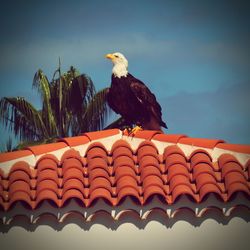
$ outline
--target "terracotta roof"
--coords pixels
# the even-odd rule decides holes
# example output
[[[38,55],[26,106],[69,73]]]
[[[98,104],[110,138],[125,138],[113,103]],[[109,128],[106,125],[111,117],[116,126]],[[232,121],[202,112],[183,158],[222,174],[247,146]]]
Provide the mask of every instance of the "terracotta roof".
[[[191,138],[185,135],[177,135],[163,134],[156,131],[140,131],[133,137],[124,134],[117,129],[86,133],[80,136],[62,139],[55,143],[30,147],[20,151],[0,154],[0,206],[2,218],[8,214],[15,215],[15,207],[22,205],[26,210],[22,213],[38,210],[47,202],[52,206],[49,211],[41,210],[40,214],[47,213],[54,209],[66,208],[73,201],[77,203],[86,212],[92,209],[92,215],[100,210],[110,212],[110,208],[120,208],[128,196],[138,208],[148,207],[150,211],[154,209],[171,210],[174,214],[181,208],[196,210],[202,208],[201,214],[212,207],[216,207],[224,211],[225,206],[231,209],[240,206],[250,208],[249,202],[250,194],[250,145],[239,145],[229,144],[222,140],[212,139]],[[97,202],[104,202],[106,207],[98,209]],[[157,205],[151,200],[156,197],[161,201]],[[178,205],[181,199],[188,199],[184,205]],[[209,204],[207,203],[210,196],[214,197]],[[67,208],[63,216],[67,216],[69,212]],[[132,208],[127,205],[125,211]],[[21,213],[19,208],[17,215]]]

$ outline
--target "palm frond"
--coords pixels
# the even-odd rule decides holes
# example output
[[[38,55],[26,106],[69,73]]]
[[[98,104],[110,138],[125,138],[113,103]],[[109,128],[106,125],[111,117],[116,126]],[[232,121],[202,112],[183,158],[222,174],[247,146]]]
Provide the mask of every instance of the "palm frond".
[[[87,105],[92,99],[96,92],[94,85],[91,79],[91,78],[84,74],[83,74],[76,77],[72,80],[72,84],[70,89],[68,103],[69,107],[75,115],[76,114],[80,112],[78,111],[82,112],[83,111],[78,108],[83,107]]]
[[[0,117],[5,127],[13,131],[16,136],[20,136],[20,138],[25,140],[30,139],[34,139],[44,137],[48,137],[48,132],[45,125],[42,120],[40,113],[28,102],[24,98],[20,97],[12,98],[7,98],[5,97],[0,100]]]
[[[46,124],[46,126],[48,129],[50,135],[55,134],[55,133],[58,134],[58,129],[56,125],[55,117],[54,116],[54,112],[52,112],[51,103],[51,98],[50,85],[48,80],[46,76],[42,71],[43,70],[38,70],[35,75],[33,81],[33,87],[37,89],[41,96],[43,104],[43,118]]]
[[[6,142],[4,146],[4,144],[1,144],[0,148],[0,152],[11,152],[15,150],[16,150],[14,145],[13,144],[12,137],[11,139],[10,135]]]
[[[44,144],[53,143],[57,141],[59,139],[56,137],[53,137],[49,138],[45,138],[38,140],[35,141],[31,140],[27,140],[19,143],[16,147],[17,151],[18,150],[24,149],[28,147],[33,146]]]
[[[105,88],[95,94],[91,100],[86,107],[86,109],[82,117],[80,117],[81,132],[85,131],[83,130],[89,131],[98,130],[102,129],[107,119],[110,109],[108,105],[107,104],[107,94],[108,88]]]

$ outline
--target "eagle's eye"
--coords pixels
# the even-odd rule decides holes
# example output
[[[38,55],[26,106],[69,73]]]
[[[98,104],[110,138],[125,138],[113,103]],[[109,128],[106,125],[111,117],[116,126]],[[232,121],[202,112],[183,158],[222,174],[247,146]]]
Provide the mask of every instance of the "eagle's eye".
[[[113,55],[117,58],[120,56],[117,55]]]

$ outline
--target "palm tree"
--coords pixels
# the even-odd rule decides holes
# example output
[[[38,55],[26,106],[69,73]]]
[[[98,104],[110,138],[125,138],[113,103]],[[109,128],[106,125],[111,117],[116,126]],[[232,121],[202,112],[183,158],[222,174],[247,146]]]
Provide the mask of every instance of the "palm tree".
[[[5,127],[13,131],[15,136],[18,137],[27,144],[34,143],[44,143],[53,141],[57,138],[77,135],[82,132],[92,131],[102,129],[109,115],[109,109],[106,101],[107,89],[96,92],[94,85],[90,77],[85,74],[80,74],[73,66],[65,74],[61,75],[60,62],[59,67],[55,72],[51,83],[42,70],[38,70],[34,76],[33,87],[37,89],[42,101],[42,107],[39,111],[30,103],[22,97],[5,97],[0,100],[0,118]],[[55,79],[56,74],[60,75]],[[21,144],[21,147],[25,145]]]

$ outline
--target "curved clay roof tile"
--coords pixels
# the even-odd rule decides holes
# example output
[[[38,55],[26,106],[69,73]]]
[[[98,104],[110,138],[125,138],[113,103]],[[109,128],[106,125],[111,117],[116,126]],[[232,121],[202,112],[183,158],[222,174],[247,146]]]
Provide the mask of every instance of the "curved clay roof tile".
[[[178,184],[180,185],[175,186],[172,191],[172,202],[173,204],[176,200],[178,198],[183,195],[188,195],[186,196],[192,197],[190,198],[196,202],[198,202],[196,197],[193,191],[190,187],[189,185],[182,184]]]
[[[31,172],[30,167],[28,163],[23,161],[18,161],[20,162],[15,163],[11,168],[9,172],[9,177],[13,172],[17,171],[21,171],[19,170],[26,172],[31,178]]]
[[[191,168],[193,168],[196,164],[201,163],[205,163],[213,165],[212,164],[212,160],[210,155],[205,152],[199,151],[195,153],[190,156]]]
[[[170,180],[169,185],[169,190],[170,194],[178,185],[184,185],[188,186],[192,191],[192,188],[189,178],[184,175],[176,175]]]
[[[199,191],[200,198],[200,202],[204,201],[204,200],[208,195],[213,194],[211,193],[217,194],[218,197],[223,201],[225,201],[221,191],[217,185],[215,184],[209,183],[207,183],[202,186],[201,187]]]
[[[14,195],[11,195],[8,205],[7,209],[10,209],[13,205],[14,203],[19,202],[23,202],[27,204],[31,209],[32,207],[32,203],[30,195],[23,191],[19,191],[14,193],[12,194]]]
[[[127,198],[129,196],[133,198],[132,200],[135,201],[136,204],[140,204],[141,206],[142,202],[142,199],[140,197],[138,192],[135,188],[131,187],[125,187],[127,188],[123,188],[119,190],[117,197],[117,205],[118,205],[122,204],[126,197]]]
[[[172,154],[170,155],[166,158],[165,165],[167,171],[168,169],[171,165],[177,164],[181,164],[187,168],[188,168],[186,159],[183,155],[177,154]]]
[[[38,207],[43,201],[48,200],[52,201],[57,207],[60,207],[59,200],[56,193],[55,192],[51,190],[46,189],[39,192],[39,193],[36,198],[35,202],[35,206]]]
[[[82,162],[77,159],[73,158],[67,158],[69,159],[65,159],[62,165],[62,170],[63,174],[67,171],[72,168],[79,169],[81,171],[83,171],[83,167]]]
[[[173,164],[175,165],[171,165],[168,169],[168,182],[171,181],[172,178],[177,175],[183,175],[187,177],[189,179],[190,179],[190,175],[186,167],[181,164]]]
[[[114,206],[115,205],[110,192],[105,188],[96,188],[98,189],[94,189],[91,193],[90,191],[90,197],[88,206],[90,206],[96,199],[101,198],[107,201],[110,205]]]
[[[62,199],[62,203],[61,201],[62,206],[65,206],[65,203],[72,199],[74,199],[79,200],[82,205],[85,206],[86,206],[86,203],[83,196],[82,192],[77,189],[73,188],[66,190],[63,194]]]
[[[46,169],[50,169],[55,171],[57,172],[58,167],[57,163],[53,160],[49,158],[44,158],[40,160],[37,165],[37,169],[38,173]]]
[[[20,170],[19,170],[12,172],[9,176],[9,182],[8,184],[9,186],[14,182],[18,180],[22,180],[26,182],[30,185],[30,177],[27,173],[27,172]]]
[[[224,164],[221,169],[221,175],[223,180],[227,174],[231,172],[237,172],[243,175],[244,175],[244,173],[241,165],[235,162],[228,162]]]
[[[133,155],[131,150],[126,147],[122,146],[121,147],[117,147],[113,152],[112,159],[113,157],[113,161],[114,160],[119,157],[123,156],[127,156],[131,158],[133,158]]]
[[[225,164],[229,162],[235,162],[239,164],[240,164],[238,160],[231,154],[222,154],[218,159],[218,164],[220,168],[220,170],[223,166]]]
[[[72,148],[63,153],[62,157],[61,158],[61,163],[62,163],[67,159],[72,159],[70,158],[79,159],[77,160],[81,161],[81,157],[79,151],[76,151],[76,150]]]
[[[164,149],[164,153],[163,154],[164,160],[172,154],[179,154],[185,157],[185,155],[183,151],[176,145],[173,145],[169,146]]]
[[[151,186],[147,188],[146,187],[143,193],[143,199],[144,205],[152,196],[159,195],[165,200],[166,196],[163,190],[163,189],[158,186]]]
[[[131,147],[127,141],[120,139],[116,141],[115,141],[113,145],[112,144],[111,153],[113,153],[117,148],[121,147],[124,147],[128,149],[132,152],[133,152],[133,151]]]

